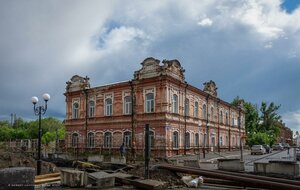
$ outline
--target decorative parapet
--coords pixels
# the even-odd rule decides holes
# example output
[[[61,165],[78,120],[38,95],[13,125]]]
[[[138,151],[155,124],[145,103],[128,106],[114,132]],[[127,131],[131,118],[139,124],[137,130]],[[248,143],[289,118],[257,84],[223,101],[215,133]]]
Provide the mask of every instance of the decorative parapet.
[[[214,81],[210,80],[210,81],[203,83],[204,87],[203,91],[213,96],[217,97],[217,89],[216,85]]]
[[[143,79],[156,77],[165,75],[170,76],[183,82],[184,82],[184,70],[181,66],[180,62],[177,60],[164,60],[162,61],[163,65],[160,65],[160,61],[154,58],[150,57],[151,58],[147,58],[141,63],[142,67],[140,70],[134,72],[134,79],[137,80]]]
[[[66,82],[67,86],[66,87],[66,92],[71,92],[76,91],[89,89],[90,87],[89,79],[86,75],[86,77],[82,77],[78,75],[74,75],[70,80]]]

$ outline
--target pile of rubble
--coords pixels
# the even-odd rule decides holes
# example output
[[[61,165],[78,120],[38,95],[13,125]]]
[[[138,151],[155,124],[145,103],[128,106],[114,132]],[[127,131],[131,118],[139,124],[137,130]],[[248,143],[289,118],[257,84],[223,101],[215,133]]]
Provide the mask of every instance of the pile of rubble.
[[[0,151],[0,169],[2,169],[12,167],[31,167],[35,168],[37,163],[35,159],[30,156],[27,156],[25,153],[21,152],[14,152]],[[42,161],[42,174],[57,172],[58,170],[55,164],[48,162],[46,162]]]

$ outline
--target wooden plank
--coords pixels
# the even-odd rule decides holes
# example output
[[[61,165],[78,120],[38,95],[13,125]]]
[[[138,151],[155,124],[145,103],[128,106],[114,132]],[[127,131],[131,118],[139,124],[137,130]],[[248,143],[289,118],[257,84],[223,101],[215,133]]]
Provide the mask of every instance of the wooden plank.
[[[35,176],[35,179],[41,179],[45,178],[54,177],[60,176],[60,175],[59,171],[58,173],[54,173],[46,174]]]
[[[40,184],[52,182],[58,181],[62,180],[61,179],[60,175],[59,177],[52,177],[41,179],[37,179],[35,180],[35,184]]]

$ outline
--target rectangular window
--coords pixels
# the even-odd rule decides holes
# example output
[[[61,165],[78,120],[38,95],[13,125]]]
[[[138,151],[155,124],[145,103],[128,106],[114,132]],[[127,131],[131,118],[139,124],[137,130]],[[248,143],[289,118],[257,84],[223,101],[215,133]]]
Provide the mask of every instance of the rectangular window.
[[[90,101],[89,104],[89,110],[88,114],[89,112],[89,117],[94,117],[95,109],[95,105],[94,101]]]
[[[128,115],[132,113],[132,103],[131,96],[127,96],[125,97],[124,98],[124,103],[123,101],[124,108],[123,106],[124,111],[123,111],[125,115]]]
[[[146,95],[146,103],[145,101],[146,110],[145,108],[146,113],[150,113],[154,112],[154,95],[153,93],[149,93],[147,94]]]
[[[105,115],[107,116],[111,116],[112,114],[112,99],[111,98],[107,98],[105,101]]]

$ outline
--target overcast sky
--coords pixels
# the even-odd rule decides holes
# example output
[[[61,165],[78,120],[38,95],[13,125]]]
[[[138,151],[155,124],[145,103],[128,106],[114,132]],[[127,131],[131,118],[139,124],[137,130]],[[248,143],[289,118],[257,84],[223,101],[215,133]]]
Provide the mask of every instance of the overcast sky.
[[[31,96],[37,96],[41,101],[43,92],[47,92],[51,95],[46,116],[52,116],[63,119],[65,115],[65,84],[73,75],[90,76],[91,86],[98,86],[108,83],[132,79],[134,71],[140,69],[140,64],[146,57],[153,57],[160,60],[167,59],[178,59],[185,70],[186,81],[194,86],[203,89],[203,83],[209,80],[214,80],[218,87],[218,96],[229,103],[237,96],[255,104],[259,104],[263,101],[272,102],[281,106],[279,112],[287,126],[294,130],[300,131],[300,17],[299,0],[289,0],[285,2],[281,0],[189,0],[164,0],[142,1],[127,0],[117,1],[51,0],[47,1],[17,0],[0,0],[0,120],[10,120],[10,114],[14,113],[25,119],[37,119],[32,110]]]

